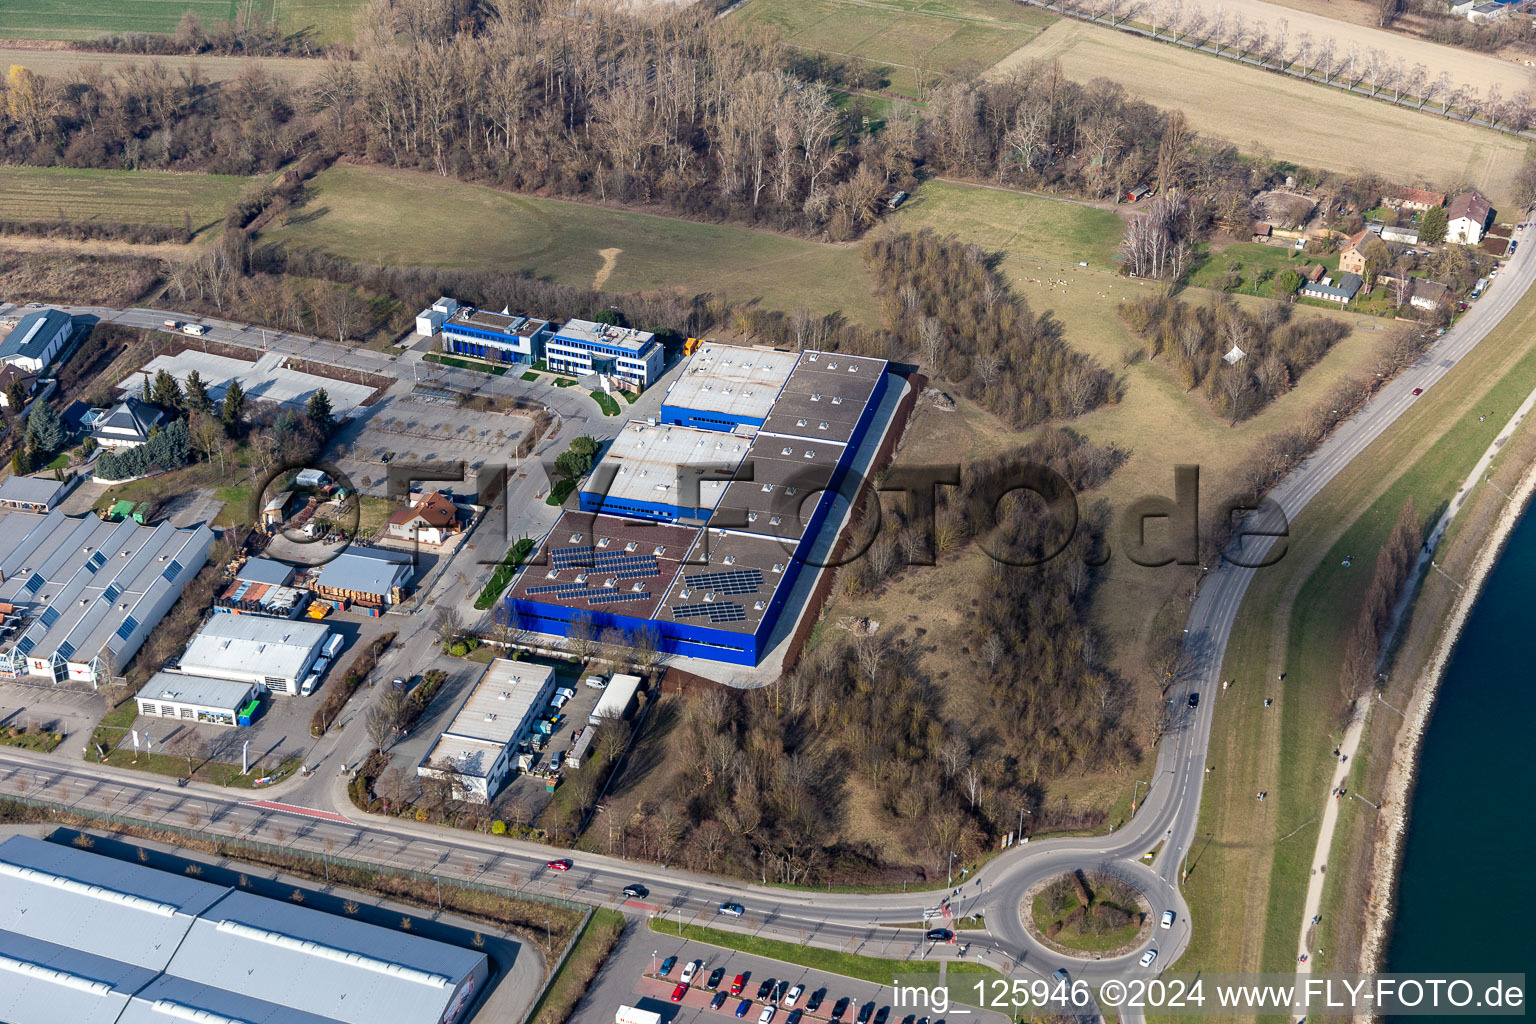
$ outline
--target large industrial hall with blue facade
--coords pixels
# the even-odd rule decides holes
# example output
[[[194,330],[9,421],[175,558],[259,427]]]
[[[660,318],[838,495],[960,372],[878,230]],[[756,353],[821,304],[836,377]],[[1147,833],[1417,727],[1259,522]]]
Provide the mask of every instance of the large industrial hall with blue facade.
[[[810,350],[798,353],[706,343],[693,355],[669,390],[656,422],[628,422],[580,487],[579,508],[565,511],[507,593],[509,616],[527,630],[567,637],[572,630],[653,629],[661,652],[741,665],[758,665],[804,566],[824,529],[888,386],[887,363],[879,359]]]

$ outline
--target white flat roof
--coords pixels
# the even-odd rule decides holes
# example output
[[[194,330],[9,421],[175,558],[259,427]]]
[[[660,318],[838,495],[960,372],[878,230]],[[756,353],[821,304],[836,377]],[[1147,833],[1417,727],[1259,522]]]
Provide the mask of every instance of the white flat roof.
[[[157,356],[120,383],[117,389],[137,394],[142,387],[145,372],[152,377],[162,369],[167,370],[184,387],[187,376],[195,370],[208,386],[211,398],[221,400],[230,380],[238,380],[248,399],[254,401],[270,401],[296,408],[305,405],[314,392],[324,388],[337,418],[345,418],[357,410],[375,389],[370,386],[289,369],[284,366],[286,358],[282,353],[268,353],[253,361],[212,354],[189,348],[178,354]]]
[[[495,659],[490,664],[453,719],[437,740],[428,758],[429,763],[446,757],[458,760],[466,774],[485,777],[499,752],[513,740],[529,716],[541,711],[547,685],[554,675],[554,667],[507,659]]]
[[[609,498],[676,504],[680,502],[679,467],[693,467],[695,474],[702,474],[705,468],[724,467],[722,475],[730,476],[746,455],[752,443],[748,436],[676,425],[652,425],[639,421],[630,421],[620,432],[601,461],[599,469],[588,482],[589,487],[606,487]],[[698,505],[712,509],[724,493],[730,480],[699,480]]]
[[[180,668],[187,673],[218,678],[231,671],[243,674],[259,673],[263,675],[284,678],[297,678],[311,653],[326,640],[330,628],[322,624],[250,615],[214,614],[189,643],[180,661]]]
[[[766,417],[799,357],[797,353],[779,351],[767,348],[744,347],[705,342],[695,352],[680,375],[670,387],[665,401],[666,405],[762,420]]]

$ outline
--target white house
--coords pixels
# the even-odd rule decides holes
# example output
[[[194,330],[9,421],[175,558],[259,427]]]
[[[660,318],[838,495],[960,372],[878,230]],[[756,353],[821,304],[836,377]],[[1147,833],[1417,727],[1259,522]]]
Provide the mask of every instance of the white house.
[[[434,545],[439,545],[461,530],[458,520],[458,510],[454,503],[439,491],[434,491],[409,508],[398,511],[389,518],[387,530],[391,538]]]
[[[154,406],[130,396],[94,421],[91,435],[100,447],[111,449],[124,449],[136,447],[147,442],[152,429],[164,420],[164,413]]]
[[[270,692],[290,695],[299,693],[300,685],[322,652],[331,631],[324,624],[248,615],[214,614],[188,643],[180,659],[178,671],[190,675],[262,685]]]
[[[1456,196],[1451,202],[1447,211],[1447,241],[1470,245],[1477,245],[1482,239],[1492,213],[1490,202],[1477,191],[1473,190]]]
[[[73,325],[70,315],[58,309],[44,309],[25,315],[0,344],[0,363],[9,364],[33,373],[39,373],[62,352],[71,335]]]

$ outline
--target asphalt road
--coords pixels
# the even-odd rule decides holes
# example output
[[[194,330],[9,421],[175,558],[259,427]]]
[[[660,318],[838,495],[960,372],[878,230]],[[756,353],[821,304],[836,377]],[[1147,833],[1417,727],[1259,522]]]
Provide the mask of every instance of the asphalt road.
[[[856,895],[786,890],[604,856],[579,854],[572,872],[548,870],[549,848],[390,819],[366,819],[347,804],[341,780],[328,770],[260,794],[229,791],[56,758],[0,747],[0,789],[182,825],[195,818],[200,828],[394,866],[491,881],[663,917],[892,958],[957,956],[961,947],[926,943],[910,928],[945,892]],[[1174,910],[1174,928],[1152,932],[1161,956],[1152,971],[1167,969],[1188,946],[1192,926],[1177,883],[1196,831],[1213,702],[1221,699],[1219,680],[1227,639],[1254,571],[1221,561],[1206,575],[1192,605],[1185,644],[1190,668],[1172,694],[1172,716],[1157,758],[1155,774],[1136,815],[1124,828],[1105,836],[1061,839],[1026,844],[992,861],[953,893],[956,915],[985,914],[987,933],[961,933],[972,957],[1026,977],[1044,977],[1061,966],[1090,985],[1136,973],[1139,949],[1117,959],[1074,961],[1045,949],[1024,930],[1019,903],[1031,885],[1076,867],[1098,870],[1129,880],[1146,894],[1155,916]],[[1271,498],[1290,521],[1330,481],[1413,404],[1413,388],[1429,389],[1504,318],[1536,279],[1536,258],[1522,246],[1487,293],[1420,361],[1389,384],[1272,491]],[[401,358],[270,332],[259,342],[268,349],[290,344],[307,356],[397,375]],[[406,663],[431,640],[425,616],[417,615],[396,656]],[[78,309],[134,326],[155,326],[174,313]],[[219,322],[210,338],[250,340],[252,328]],[[361,725],[337,733],[337,749],[362,749]],[[749,912],[740,920],[716,916],[720,901],[741,901]],[[639,881],[652,890],[644,901],[625,901],[622,886]],[[573,409],[560,437],[592,419],[591,409]],[[1252,561],[1270,542],[1250,540],[1244,551]],[[508,494],[508,508],[519,508],[526,495]],[[1203,695],[1198,709],[1186,707],[1191,691]],[[444,593],[425,603],[469,597]],[[257,799],[299,806],[258,806]],[[1162,843],[1150,864],[1143,856]],[[638,402],[631,415],[648,414]]]

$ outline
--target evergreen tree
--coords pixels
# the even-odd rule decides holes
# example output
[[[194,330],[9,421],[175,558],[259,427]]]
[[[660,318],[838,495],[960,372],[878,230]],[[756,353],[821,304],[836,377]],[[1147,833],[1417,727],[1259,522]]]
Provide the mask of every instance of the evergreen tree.
[[[625,329],[630,326],[628,319],[621,311],[614,309],[606,309],[593,316],[593,322]]]
[[[323,437],[329,437],[333,430],[335,425],[331,403],[325,388],[320,388],[313,393],[307,404],[307,415],[310,421]]]
[[[206,414],[211,411],[213,404],[209,396],[207,384],[195,369],[189,373],[185,383],[185,398],[188,409],[193,412]]]
[[[6,386],[5,393],[8,406],[13,414],[19,414],[25,404],[27,396],[25,387],[19,379],[12,379]]]
[[[233,432],[237,429],[245,408],[245,395],[237,380],[231,380],[227,388],[223,401],[221,411],[221,420],[228,431]]]
[[[33,469],[30,449],[24,446],[16,450],[12,457],[11,463],[13,473],[18,476],[28,475]]]
[[[1447,232],[1448,220],[1446,210],[1442,207],[1437,207],[1426,211],[1422,217],[1419,232],[1421,241],[1430,244],[1438,244],[1444,241]]]
[[[161,369],[155,376],[151,390],[153,403],[167,410],[173,411],[181,408],[184,398],[180,384],[167,370]]]
[[[68,440],[68,432],[64,426],[57,411],[49,403],[40,401],[34,405],[28,416],[28,434],[33,440],[38,450],[45,455],[54,453],[64,446]]]

